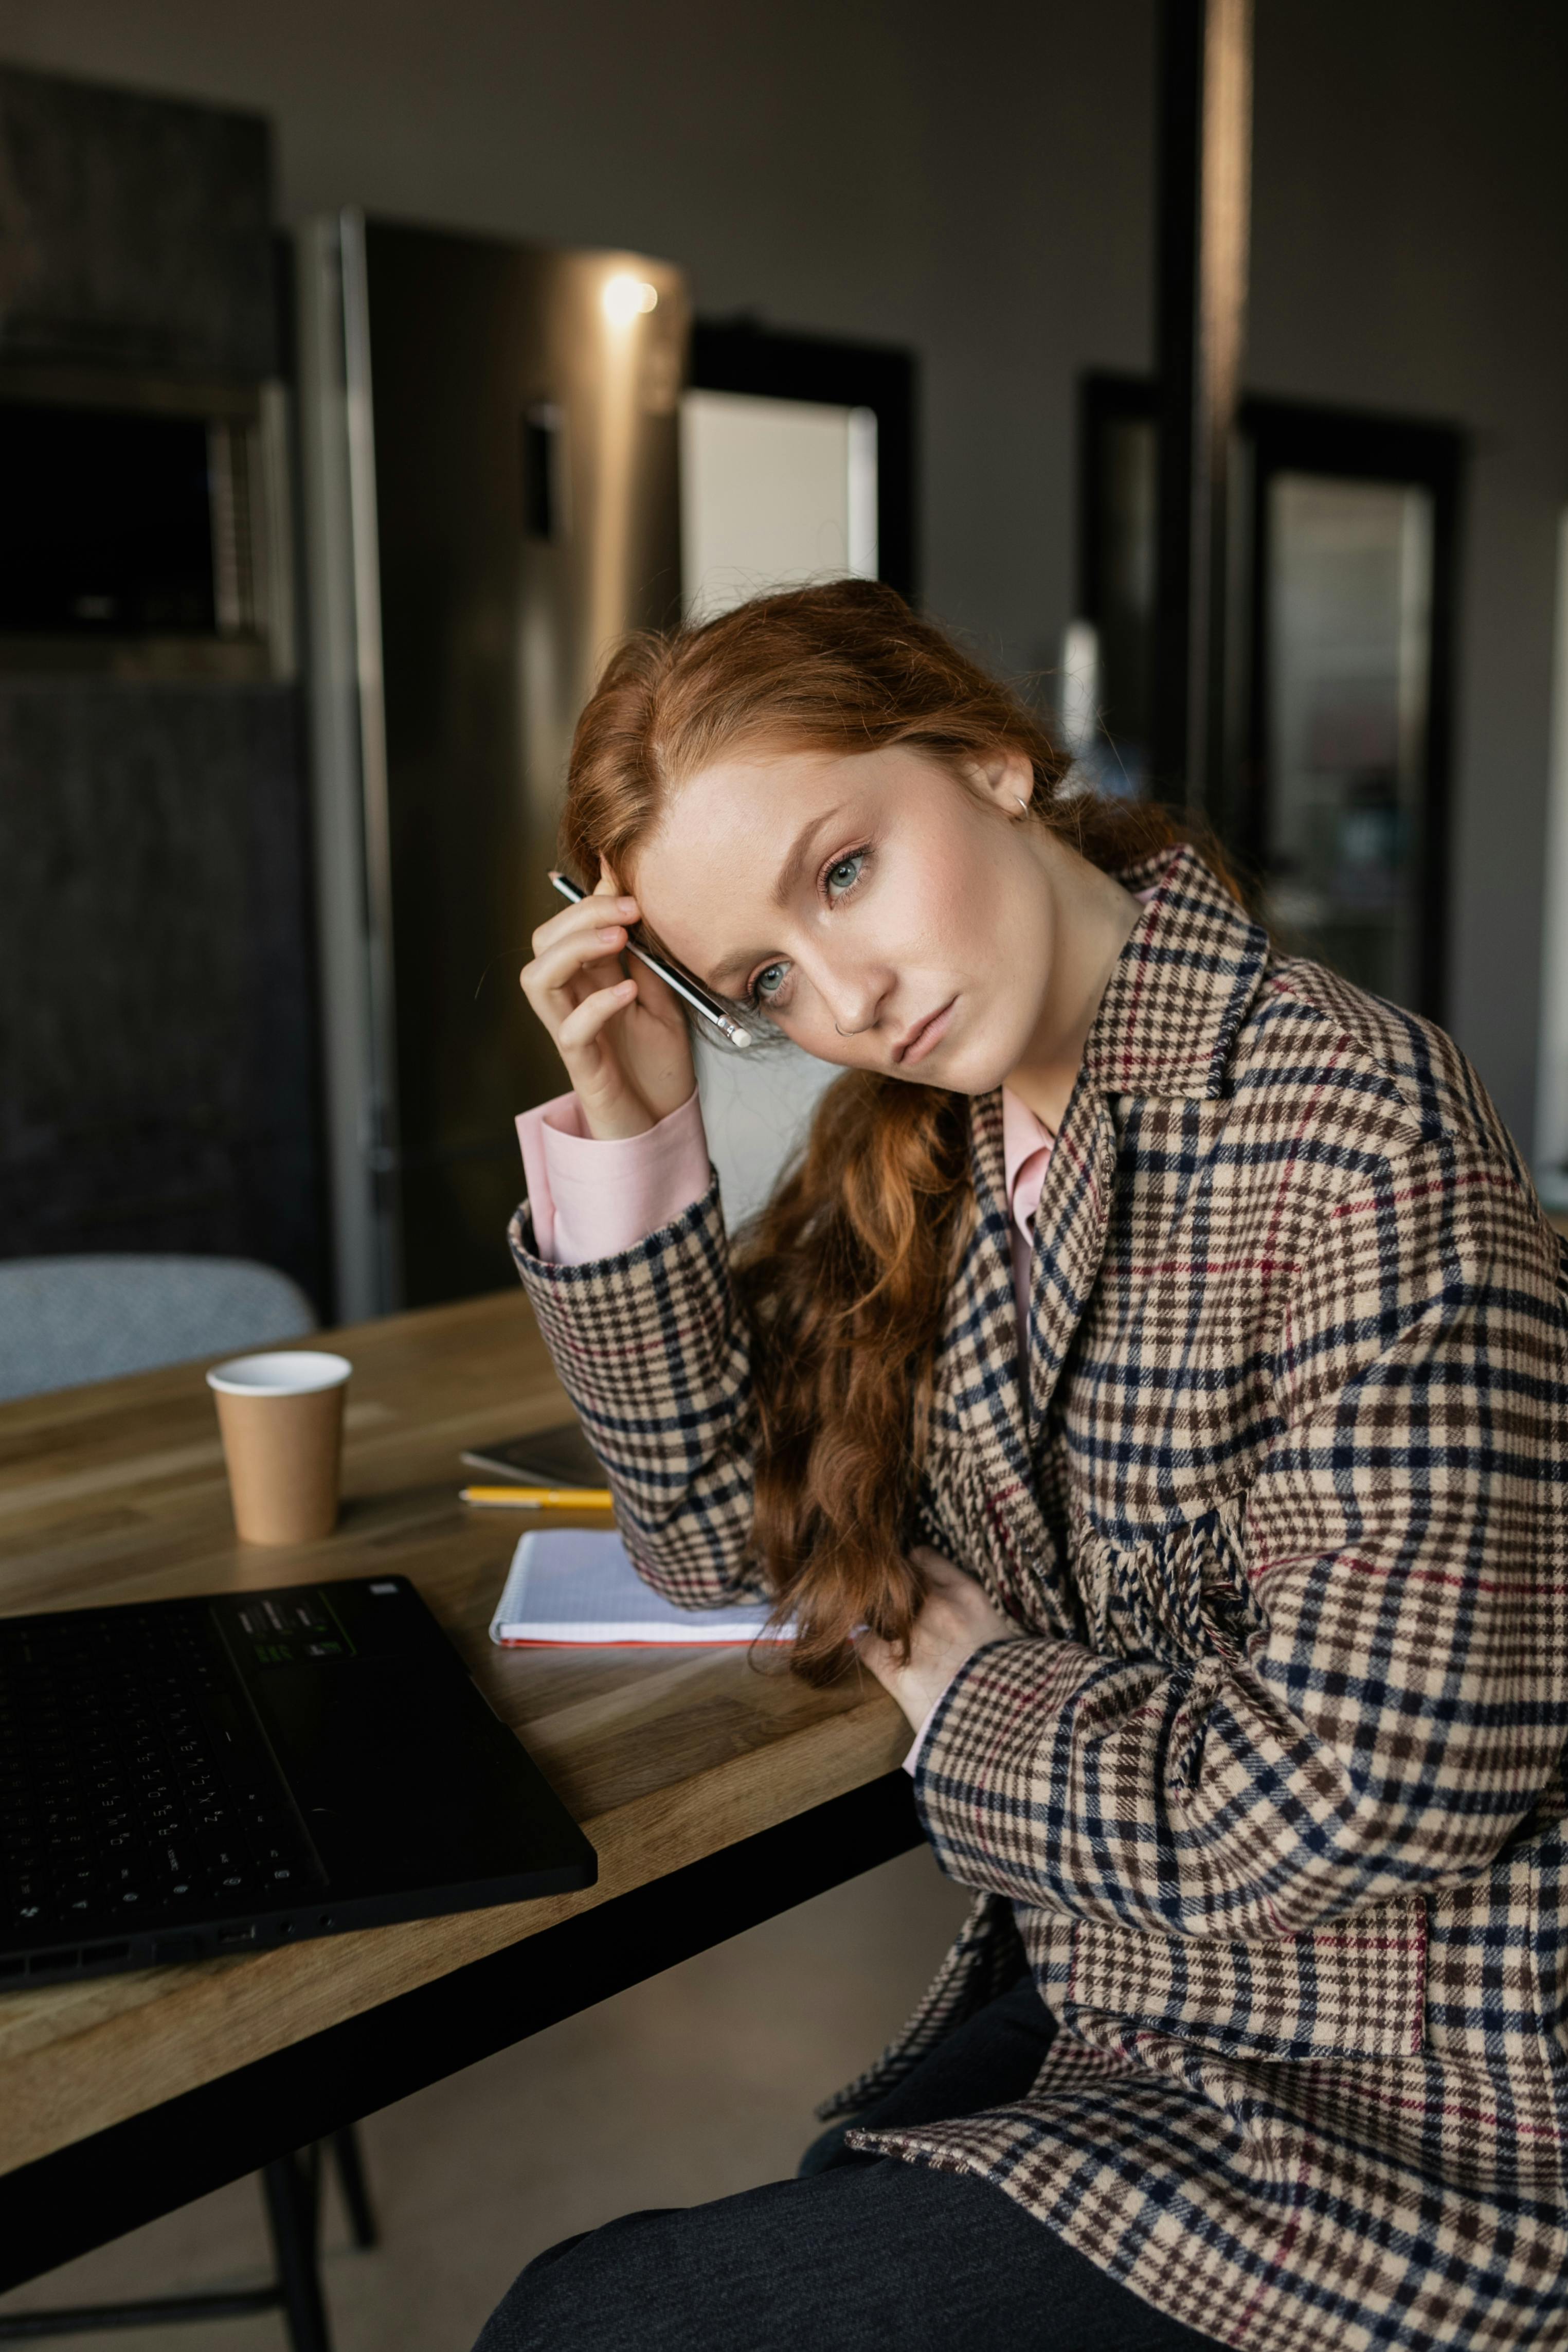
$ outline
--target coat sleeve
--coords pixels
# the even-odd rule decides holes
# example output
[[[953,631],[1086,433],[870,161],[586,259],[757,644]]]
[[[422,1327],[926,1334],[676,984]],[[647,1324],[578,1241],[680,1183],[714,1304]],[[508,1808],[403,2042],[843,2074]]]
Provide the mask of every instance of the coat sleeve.
[[[1245,1646],[1184,1664],[1106,1657],[1071,1641],[1025,1639],[988,1646],[959,1671],[933,1719],[916,1779],[916,1798],[943,1865],[956,1879],[1077,1916],[1171,1937],[1238,1942],[1299,1935],[1349,1912],[1482,1874],[1547,1788],[1568,1734],[1568,1409],[1561,1253],[1526,1185],[1484,1135],[1460,1141],[1427,1131],[1404,1155],[1375,1160],[1322,1221],[1294,1281],[1274,1363],[1275,1420],[1258,1474],[1228,1518],[1258,1622]]]
[[[754,1430],[747,1343],[730,1281],[728,1245],[715,1178],[704,1197],[675,1219],[617,1255],[567,1266],[538,1256],[527,1202],[518,1210],[507,1235],[515,1262],[562,1383],[607,1474],[615,1501],[617,1527],[637,1568],[649,1583],[679,1606],[715,1607],[764,1590],[749,1554]]]

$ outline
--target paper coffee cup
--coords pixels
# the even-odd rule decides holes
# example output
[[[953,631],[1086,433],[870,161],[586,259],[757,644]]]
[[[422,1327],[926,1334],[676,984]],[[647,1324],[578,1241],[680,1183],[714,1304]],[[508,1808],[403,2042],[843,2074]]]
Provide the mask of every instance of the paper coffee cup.
[[[348,1359],[325,1351],[288,1350],[239,1357],[216,1366],[205,1375],[215,1398],[237,1534],[244,1542],[269,1545],[305,1543],[329,1535],[337,1520],[344,1393],[352,1368]]]

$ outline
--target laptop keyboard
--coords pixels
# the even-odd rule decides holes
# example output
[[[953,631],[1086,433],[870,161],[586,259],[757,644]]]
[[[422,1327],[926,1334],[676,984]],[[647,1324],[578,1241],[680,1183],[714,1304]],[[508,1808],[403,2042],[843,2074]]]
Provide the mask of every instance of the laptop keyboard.
[[[322,1873],[203,1610],[163,1606],[0,1622],[0,1936],[47,1929],[97,1936],[192,1910],[245,1913],[288,1902],[320,1883]]]

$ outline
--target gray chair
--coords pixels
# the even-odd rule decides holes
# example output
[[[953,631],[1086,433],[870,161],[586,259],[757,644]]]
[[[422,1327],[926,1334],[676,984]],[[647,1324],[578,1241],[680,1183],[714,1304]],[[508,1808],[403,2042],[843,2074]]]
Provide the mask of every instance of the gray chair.
[[[282,1273],[250,1261],[177,1255],[103,1255],[0,1260],[0,1399],[21,1397],[218,1354],[237,1353],[304,1336],[319,1327],[306,1294]],[[255,2289],[200,2291],[132,2303],[0,2315],[0,2342],[282,2311],[292,2352],[330,2352],[319,2259],[322,2147],[277,2158],[261,2174],[276,2267],[274,2280]],[[356,2246],[374,2247],[378,2232],[352,2126],[335,2133],[327,2147],[335,2164]]]
[[[317,1317],[303,1291],[283,1273],[250,1261],[215,1257],[104,1255],[0,1260],[0,1400],[35,1394],[217,1354],[238,1353],[307,1334],[317,1328]]]

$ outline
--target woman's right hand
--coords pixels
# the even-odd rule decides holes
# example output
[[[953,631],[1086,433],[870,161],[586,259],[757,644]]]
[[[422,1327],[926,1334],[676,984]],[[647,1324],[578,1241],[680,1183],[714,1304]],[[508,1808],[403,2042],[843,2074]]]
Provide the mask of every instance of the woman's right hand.
[[[582,1110],[589,1134],[599,1139],[620,1139],[645,1132],[688,1099],[696,1085],[690,1039],[681,1003],[660,978],[639,961],[622,965],[628,929],[640,916],[636,899],[619,891],[606,870],[592,893],[540,926],[533,934],[533,959],[519,975],[522,990],[557,1046]]]

